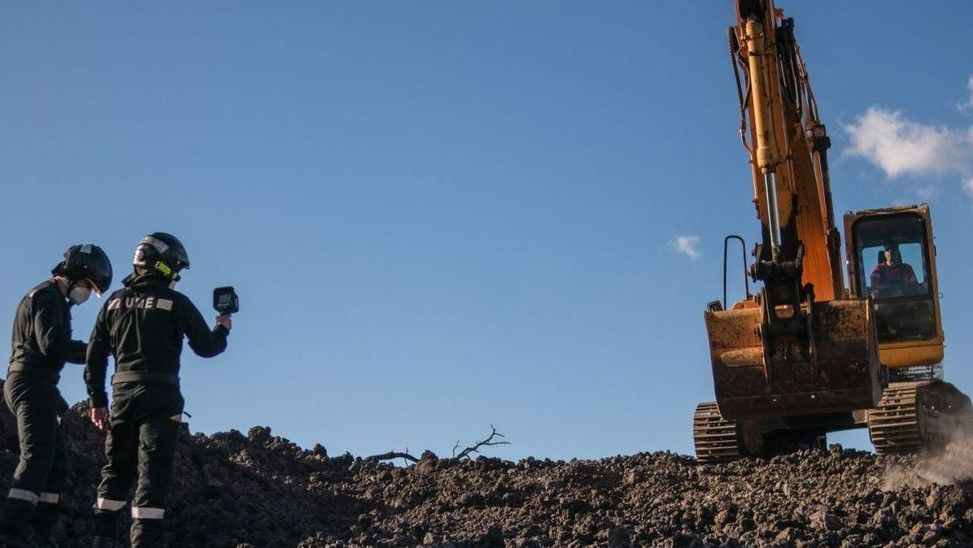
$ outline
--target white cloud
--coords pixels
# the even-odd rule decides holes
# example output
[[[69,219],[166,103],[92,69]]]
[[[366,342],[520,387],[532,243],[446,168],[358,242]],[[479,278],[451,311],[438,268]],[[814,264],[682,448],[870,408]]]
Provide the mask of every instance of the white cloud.
[[[973,201],[973,125],[929,125],[909,119],[901,111],[872,106],[867,111],[855,118],[854,122],[843,126],[850,139],[850,145],[843,152],[844,156],[859,157],[883,171],[889,180],[901,178],[909,180],[916,196],[923,201],[930,201],[938,197],[940,190],[935,184],[945,178],[959,180],[962,189]],[[973,75],[969,75],[966,88],[967,97],[956,105],[959,111],[973,115]]]
[[[938,188],[934,186],[930,185],[923,185],[916,188],[916,194],[921,200],[926,201],[931,201],[938,197]]]
[[[900,111],[892,111],[873,106],[844,128],[851,138],[851,146],[844,154],[860,157],[878,167],[891,179],[906,175],[919,176],[937,174],[965,174],[973,172],[973,128],[964,131],[921,124],[905,118]]]
[[[958,105],[959,110],[965,112],[969,112],[973,111],[973,75],[968,77],[967,88],[969,95],[965,102]]]
[[[683,236],[678,236],[672,241],[668,243],[679,252],[685,255],[695,262],[702,254],[697,248],[701,237],[694,235],[685,235]]]

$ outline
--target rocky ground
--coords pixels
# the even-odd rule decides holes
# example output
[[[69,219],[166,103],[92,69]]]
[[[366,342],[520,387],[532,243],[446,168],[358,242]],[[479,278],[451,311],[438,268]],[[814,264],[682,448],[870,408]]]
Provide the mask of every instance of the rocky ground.
[[[168,540],[172,546],[406,546],[410,545],[513,546],[661,545],[666,546],[973,546],[973,485],[964,480],[973,459],[965,444],[956,444],[947,456],[924,461],[911,457],[880,457],[850,450],[806,451],[767,460],[750,459],[728,464],[700,466],[690,457],[666,453],[649,453],[591,461],[554,461],[529,458],[516,463],[489,458],[457,462],[428,454],[409,468],[369,462],[349,456],[329,457],[321,445],[307,451],[273,434],[268,427],[253,427],[246,435],[235,431],[208,436],[184,434],[180,444],[167,520]],[[101,435],[83,419],[81,406],[76,406],[63,420],[70,457],[70,476],[59,537],[63,546],[85,546],[90,538],[94,487],[102,460]],[[5,492],[17,459],[15,426],[8,410],[0,403],[0,488]]]

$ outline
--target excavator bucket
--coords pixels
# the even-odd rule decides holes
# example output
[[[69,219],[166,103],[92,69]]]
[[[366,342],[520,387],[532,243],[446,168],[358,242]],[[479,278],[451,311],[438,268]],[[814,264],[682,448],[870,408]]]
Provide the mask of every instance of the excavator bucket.
[[[876,336],[867,300],[835,300],[814,303],[810,313],[811,327],[801,353],[806,359],[783,358],[766,351],[761,335],[762,312],[760,307],[705,312],[705,317],[709,338],[716,397],[720,412],[725,419],[734,420],[772,416],[792,416],[843,412],[873,407],[881,396]],[[809,314],[806,305],[801,314]]]

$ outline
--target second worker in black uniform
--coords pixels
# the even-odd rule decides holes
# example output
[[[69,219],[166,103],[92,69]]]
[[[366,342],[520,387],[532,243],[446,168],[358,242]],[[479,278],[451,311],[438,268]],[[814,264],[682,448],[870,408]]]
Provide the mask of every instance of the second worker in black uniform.
[[[72,245],[64,254],[64,258],[52,271],[53,278],[33,288],[20,302],[14,319],[8,375],[3,385],[4,399],[17,421],[20,456],[0,519],[0,547],[56,546],[52,533],[59,515],[61,491],[65,483],[66,459],[59,418],[68,408],[57,387],[65,362],[84,363],[86,347],[84,342],[72,339],[70,306],[84,303],[93,291],[100,293],[108,289],[112,278],[112,268],[107,255],[95,244]],[[33,543],[27,539],[32,526],[34,530]]]
[[[162,523],[184,403],[179,386],[180,355],[184,336],[197,356],[214,357],[226,348],[231,323],[229,316],[218,316],[216,327],[210,328],[199,311],[187,297],[171,288],[180,279],[179,272],[190,265],[185,249],[178,239],[167,233],[153,233],[139,241],[133,261],[134,272],[123,281],[124,288],[109,297],[99,313],[88,345],[85,379],[92,409],[90,418],[100,429],[107,426],[106,451],[107,463],[103,469],[97,492],[94,547],[115,546],[118,518],[134,482],[135,490],[130,511],[133,519],[130,535],[131,547],[160,546],[162,541]],[[113,397],[109,414],[105,382],[109,352],[115,356],[115,372],[111,380]]]

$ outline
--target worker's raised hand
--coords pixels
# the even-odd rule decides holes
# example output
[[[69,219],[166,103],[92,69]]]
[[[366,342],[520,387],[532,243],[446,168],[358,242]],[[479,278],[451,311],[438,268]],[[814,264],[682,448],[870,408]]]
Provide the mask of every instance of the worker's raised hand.
[[[90,409],[90,421],[100,430],[105,430],[107,426],[109,417],[109,409],[106,407],[101,407],[97,408]]]
[[[232,330],[232,323],[231,316],[227,315],[221,315],[216,317],[217,324],[222,326],[228,330]]]

